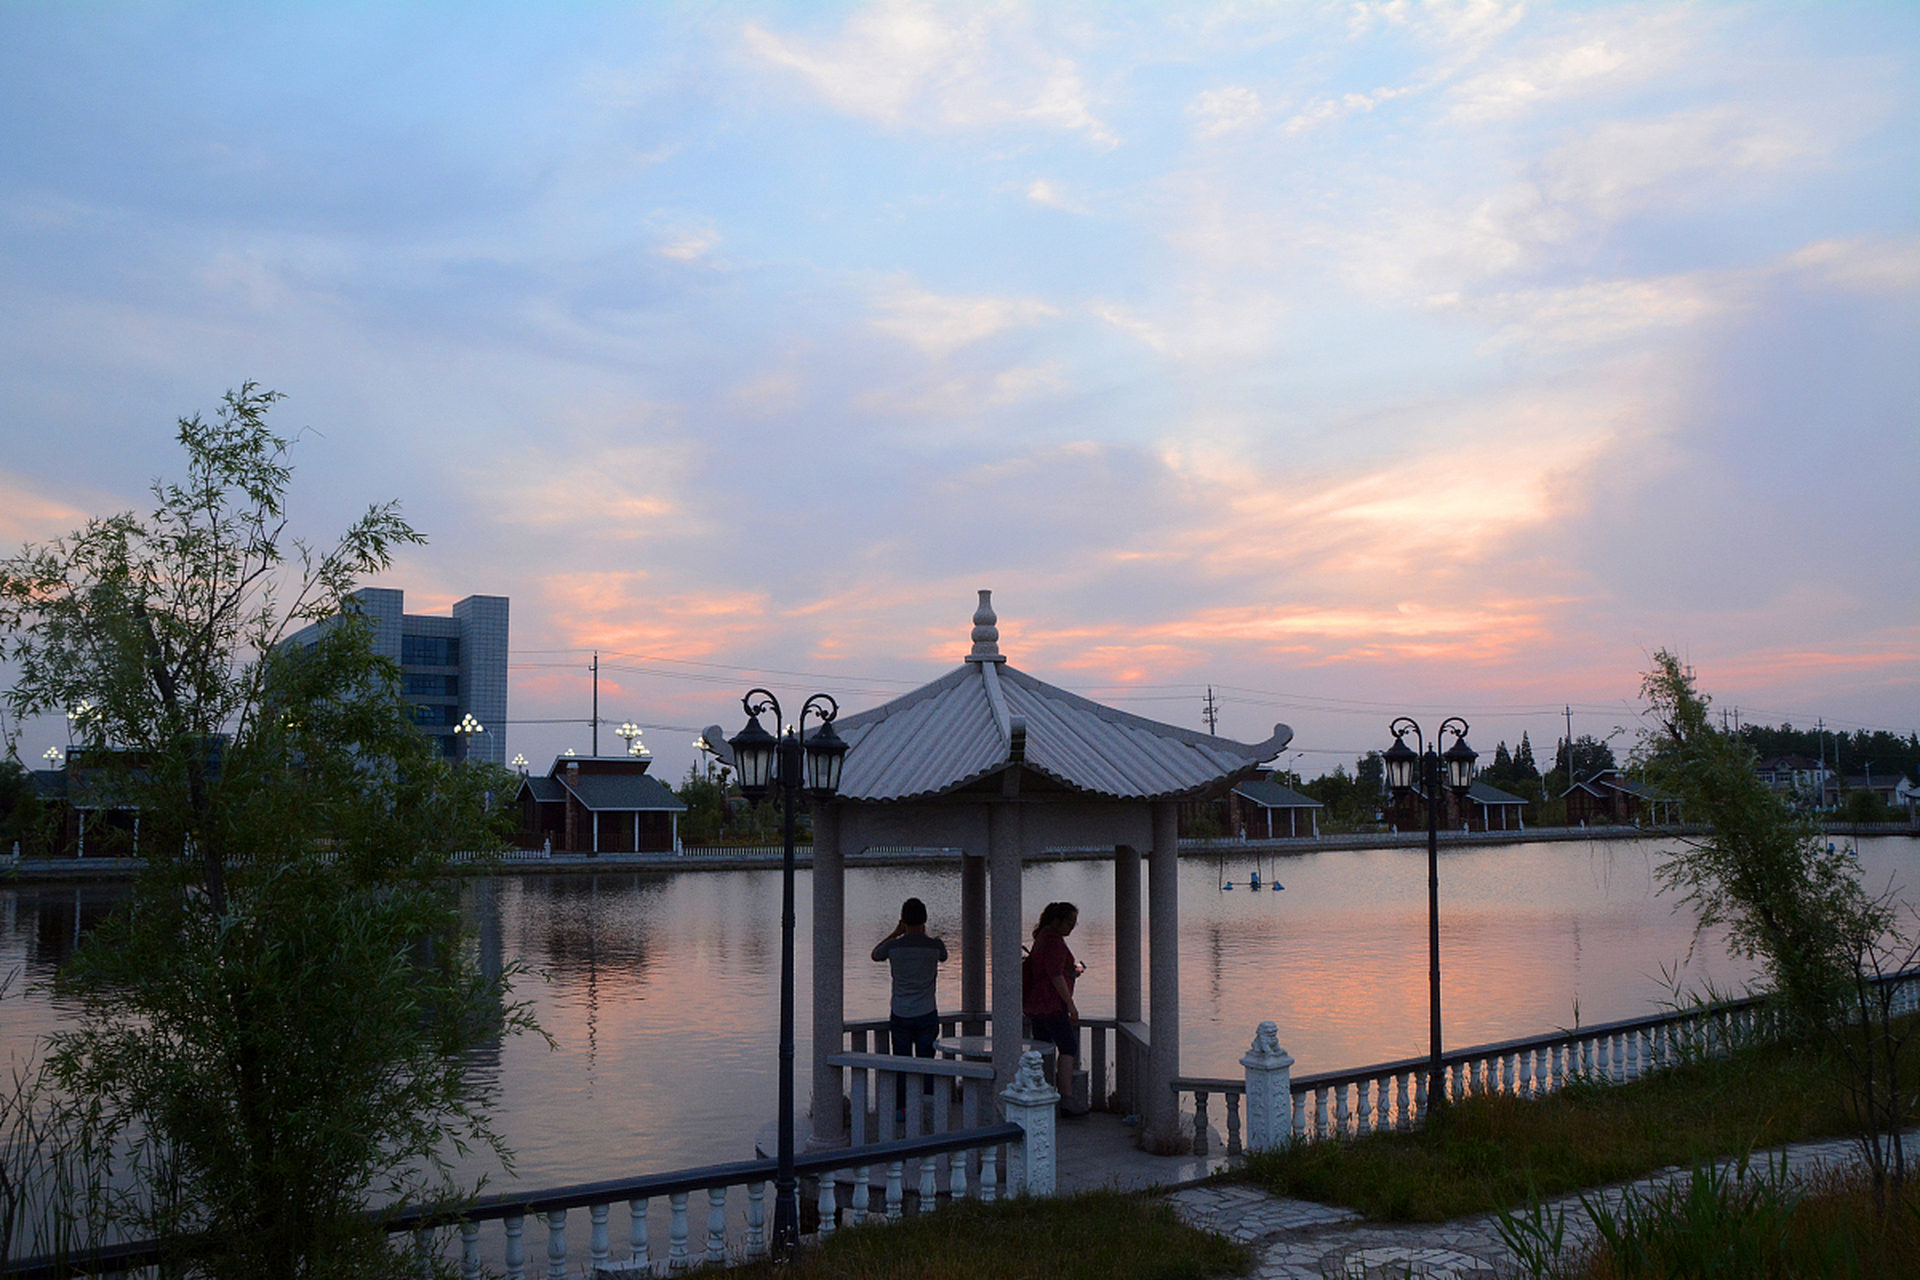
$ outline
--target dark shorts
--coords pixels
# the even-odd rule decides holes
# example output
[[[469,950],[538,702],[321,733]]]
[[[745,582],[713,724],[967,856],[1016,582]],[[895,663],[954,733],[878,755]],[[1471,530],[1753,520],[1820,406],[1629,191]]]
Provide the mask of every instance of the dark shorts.
[[[1079,1029],[1077,1023],[1064,1011],[1054,1014],[1031,1016],[1031,1021],[1034,1039],[1052,1043],[1060,1055],[1079,1059]]]

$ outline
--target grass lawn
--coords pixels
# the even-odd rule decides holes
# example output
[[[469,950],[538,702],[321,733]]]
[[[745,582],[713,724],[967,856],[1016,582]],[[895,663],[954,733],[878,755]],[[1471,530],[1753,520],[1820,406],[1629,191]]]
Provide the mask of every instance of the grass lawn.
[[[968,1202],[946,1206],[935,1213],[839,1230],[821,1247],[804,1250],[794,1264],[780,1268],[769,1262],[714,1273],[730,1279],[849,1280],[1105,1280],[1122,1275],[1133,1280],[1202,1280],[1245,1275],[1254,1261],[1247,1250],[1220,1237],[1182,1226],[1166,1204],[1150,1197],[1112,1192],[1094,1192],[1063,1198],[1003,1200],[990,1205]]]

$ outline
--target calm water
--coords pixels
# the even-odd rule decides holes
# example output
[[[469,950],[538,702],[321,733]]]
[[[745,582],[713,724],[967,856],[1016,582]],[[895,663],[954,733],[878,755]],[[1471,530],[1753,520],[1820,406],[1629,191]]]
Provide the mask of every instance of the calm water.
[[[558,1047],[525,1036],[495,1047],[479,1063],[524,1184],[547,1185],[748,1157],[755,1132],[772,1117],[777,1053],[780,876],[777,870],[506,878],[473,884],[469,904],[485,955],[523,958],[544,976],[520,987]],[[1285,892],[1245,889],[1253,858],[1229,859],[1224,868],[1240,888],[1219,892],[1220,863],[1195,856],[1181,865],[1183,1071],[1234,1076],[1257,1022],[1272,1018],[1301,1072],[1355,1066],[1425,1052],[1427,993],[1424,849],[1334,851],[1258,862],[1264,880],[1277,872]],[[1635,1015],[1658,1005],[1672,973],[1691,989],[1741,987],[1749,972],[1653,890],[1656,842],[1522,844],[1441,854],[1443,1005],[1449,1047]],[[38,987],[117,893],[112,887],[0,890],[0,975],[21,974],[0,1002],[0,1045],[16,1058],[63,1017]],[[888,978],[866,953],[892,927],[901,899],[918,895],[930,905],[932,931],[958,939],[958,868],[850,869],[847,887],[847,1007],[850,1018],[885,1016]],[[1072,945],[1089,966],[1080,1004],[1089,1015],[1111,1014],[1113,930],[1109,863],[1038,864],[1027,871],[1022,892],[1031,917],[1049,899],[1072,899],[1083,911]],[[1871,886],[1920,884],[1920,838],[1865,840],[1861,855]],[[802,872],[797,947],[801,1106],[806,1105],[810,953],[809,892]],[[957,958],[942,974],[942,1008],[958,1004]]]

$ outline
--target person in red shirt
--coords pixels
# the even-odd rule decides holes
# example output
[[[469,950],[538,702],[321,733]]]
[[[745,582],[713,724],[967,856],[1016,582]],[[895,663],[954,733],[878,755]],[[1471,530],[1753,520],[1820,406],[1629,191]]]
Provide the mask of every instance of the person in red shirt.
[[[1034,1038],[1052,1043],[1056,1049],[1056,1078],[1064,1114],[1083,1115],[1086,1110],[1074,1097],[1073,1082],[1079,1054],[1079,1013],[1074,998],[1074,987],[1080,968],[1065,940],[1077,924],[1078,908],[1067,901],[1047,904],[1033,933],[1033,944],[1023,966],[1023,1008],[1031,1022]]]

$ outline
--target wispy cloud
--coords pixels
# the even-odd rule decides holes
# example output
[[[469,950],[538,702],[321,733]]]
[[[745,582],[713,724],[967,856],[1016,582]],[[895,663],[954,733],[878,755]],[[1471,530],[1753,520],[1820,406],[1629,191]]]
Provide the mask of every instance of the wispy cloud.
[[[919,288],[896,287],[877,299],[874,306],[882,314],[871,322],[878,329],[909,342],[931,356],[940,357],[1014,327],[1032,326],[1061,312],[1037,298],[963,297],[942,296]]]
[[[813,40],[779,34],[752,22],[744,30],[745,45],[757,57],[798,74],[836,110],[891,126],[925,129],[972,129],[1024,124],[1079,134],[1107,146],[1117,139],[1095,113],[1075,59],[1051,51],[1016,9],[945,9],[909,3],[871,5],[851,16],[838,37]]]

